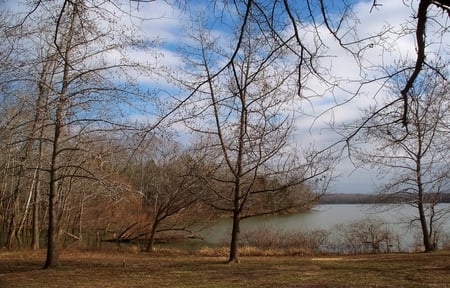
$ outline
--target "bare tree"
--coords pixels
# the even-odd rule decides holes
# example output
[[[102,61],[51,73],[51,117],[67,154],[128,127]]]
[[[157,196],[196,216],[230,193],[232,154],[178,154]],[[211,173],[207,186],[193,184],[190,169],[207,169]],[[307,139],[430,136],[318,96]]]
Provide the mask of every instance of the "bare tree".
[[[376,112],[371,111],[367,113],[373,116],[363,129],[364,133],[358,137],[359,141],[371,144],[358,151],[358,157],[362,164],[376,166],[385,179],[390,180],[379,188],[379,197],[383,198],[383,202],[407,204],[417,207],[417,218],[410,220],[419,221],[422,233],[423,245],[426,252],[432,251],[435,247],[433,238],[434,232],[446,211],[439,211],[440,196],[444,193],[448,193],[450,188],[449,161],[449,132],[448,118],[449,112],[448,83],[433,71],[428,70],[428,75],[415,84],[408,97],[408,127],[407,131],[400,120],[403,110],[398,108],[404,104],[397,102]],[[397,83],[404,83],[401,78]]]
[[[312,79],[324,84],[327,96],[335,96],[337,92],[348,95],[344,101],[334,99],[334,105],[342,105],[358,97],[363,86],[376,82],[384,86],[384,81],[404,71],[407,76],[397,90],[395,99],[383,107],[387,109],[402,102],[397,108],[404,112],[396,116],[403,122],[404,129],[409,128],[408,107],[409,101],[408,97],[416,82],[420,80],[425,67],[432,67],[443,80],[447,65],[434,65],[426,56],[431,53],[438,58],[445,59],[448,51],[444,48],[432,52],[431,47],[435,46],[429,28],[435,26],[434,35],[445,35],[448,28],[446,22],[450,4],[445,0],[425,0],[405,2],[405,9],[411,9],[411,26],[405,25],[408,29],[396,31],[389,27],[370,35],[359,36],[355,23],[362,22],[352,10],[353,6],[345,1],[329,3],[323,0],[292,1],[240,0],[238,1],[213,1],[209,15],[213,17],[214,22],[224,26],[235,28],[236,34],[230,48],[224,53],[219,53],[218,63],[210,68],[206,76],[191,84],[187,95],[178,97],[179,102],[153,125],[148,130],[144,137],[163,121],[171,116],[182,106],[196,101],[195,96],[212,82],[223,83],[227,80],[230,86],[237,85],[232,93],[245,90],[247,86],[239,86],[238,76],[240,58],[247,53],[248,45],[246,38],[249,31],[254,29],[253,34],[265,39],[259,45],[259,51],[271,57],[261,57],[270,61],[276,56],[282,61],[290,59],[284,63],[295,64],[287,69],[289,76],[287,82],[290,86],[291,96],[297,95],[303,99],[308,96],[318,96],[308,82]],[[49,11],[56,23],[48,34],[53,36],[43,41],[56,49],[47,55],[54,56],[66,63],[69,70],[73,68],[72,60],[66,57],[67,47],[67,25],[74,17],[69,11],[75,6],[82,7],[79,19],[86,20],[84,15],[92,15],[101,5],[91,5],[90,1],[72,1],[64,0],[57,3],[46,1],[35,1],[30,4],[29,11],[16,23],[16,27],[25,27],[27,23],[36,22],[34,16],[44,10]],[[387,44],[385,40],[393,35],[399,38],[414,34],[416,41],[416,59],[393,71],[378,66],[376,79],[372,78],[374,67],[364,65],[371,62],[366,53],[370,47],[379,47],[385,51]],[[361,79],[350,79],[357,82],[356,88],[349,90],[341,85],[347,79],[336,79],[329,70],[318,62],[326,56],[335,56],[329,50],[325,35],[330,36],[342,48],[353,57],[360,66]],[[374,0],[370,10],[383,9],[381,2]],[[348,140],[361,131],[362,126],[356,128],[347,139]],[[90,31],[91,25],[81,25],[80,31]],[[131,4],[144,5],[147,0],[135,0]],[[115,5],[117,1],[107,1],[102,4]],[[80,73],[79,80],[84,80],[86,74]],[[64,85],[58,87],[60,95]],[[379,113],[374,113],[367,121]],[[260,63],[263,68],[267,63]],[[325,93],[319,93],[322,97]],[[198,104],[203,105],[201,100]]]
[[[148,93],[143,93],[136,85],[135,79],[147,73],[151,67],[145,67],[126,57],[127,49],[145,47],[136,33],[131,29],[124,32],[124,27],[117,26],[117,20],[108,3],[98,6],[86,0],[60,3],[41,2],[32,13],[23,18],[15,15],[7,27],[6,40],[15,45],[11,50],[15,65],[9,67],[10,71],[18,71],[22,73],[19,77],[12,78],[5,86],[10,95],[16,95],[16,99],[34,115],[34,119],[26,119],[30,132],[22,135],[25,147],[38,147],[38,156],[29,167],[24,167],[23,161],[15,167],[23,167],[39,173],[39,183],[33,180],[28,189],[31,193],[39,184],[42,189],[48,189],[48,239],[46,268],[58,265],[59,237],[67,223],[73,223],[74,216],[71,212],[76,198],[69,197],[76,190],[90,194],[78,187],[87,187],[80,182],[103,180],[94,168],[92,159],[100,158],[102,143],[110,143],[122,139],[124,134],[136,130],[133,125],[129,125],[123,109],[141,106],[140,111],[145,111],[143,100],[148,101]],[[16,92],[26,88],[29,96]],[[28,153],[20,153],[29,161]],[[57,28],[53,25],[57,18]],[[22,123],[17,127],[26,127]],[[81,196],[81,208],[83,200]]]
[[[400,243],[398,243],[399,236],[394,233],[387,223],[385,223],[382,219],[376,218],[366,218],[354,221],[348,224],[343,224],[337,225],[336,229],[338,232],[338,239],[334,239],[337,243],[341,242],[343,252],[352,253],[387,253],[396,251],[400,251]],[[397,247],[394,246],[396,243]]]
[[[131,161],[126,171],[134,188],[142,198],[142,205],[146,215],[148,215],[146,223],[134,227],[133,231],[128,231],[129,238],[135,239],[143,236],[147,236],[146,252],[150,252],[154,250],[155,237],[162,232],[181,232],[190,234],[191,236],[192,232],[189,228],[189,219],[194,214],[200,215],[201,210],[198,205],[199,196],[202,189],[199,183],[190,170],[193,159],[181,150],[181,146],[170,140],[160,138],[147,141],[139,150],[142,152],[134,153],[133,161]]]
[[[450,5],[447,0],[426,0],[403,2],[405,10],[411,10],[410,19],[401,25],[400,30],[388,24],[379,30],[368,35],[360,35],[357,27],[365,26],[363,19],[359,19],[354,10],[355,4],[347,1],[332,2],[321,0],[291,1],[242,0],[238,1],[214,1],[209,5],[207,14],[213,19],[212,23],[232,27],[238,35],[232,45],[231,52],[223,56],[221,64],[211,71],[210,77],[214,78],[229,69],[233,62],[245,48],[244,40],[247,29],[255,23],[258,31],[268,40],[264,46],[267,51],[275,52],[283,47],[298,66],[297,72],[291,76],[296,80],[298,96],[303,96],[310,88],[307,79],[313,77],[325,84],[330,99],[336,92],[348,94],[344,101],[336,100],[336,107],[345,104],[358,97],[363,87],[377,82],[383,85],[385,80],[405,71],[409,75],[400,87],[396,99],[403,102],[401,116],[404,126],[408,123],[407,114],[408,104],[407,95],[422,73],[424,67],[432,67],[437,71],[445,71],[445,66],[435,66],[426,58],[427,54],[435,54],[437,58],[446,59],[447,49],[434,49],[433,47],[443,47],[439,43],[439,38],[426,37],[432,35],[445,35],[448,28],[447,20],[450,13]],[[416,48],[416,60],[394,71],[384,69],[387,67],[378,67],[374,80],[374,67],[369,48],[379,47],[384,52],[388,51],[395,40],[414,35]],[[336,78],[323,66],[317,66],[318,61],[327,57],[335,57],[335,52],[329,50],[329,35],[347,53],[353,56],[360,69],[361,79]],[[383,11],[383,1],[373,0],[369,8],[370,12]],[[342,84],[349,81],[356,83],[356,88],[348,89]],[[174,110],[193,97],[192,92]],[[136,0],[130,2],[144,3],[149,1]],[[197,89],[205,84],[201,81]],[[214,27],[219,30],[223,27]]]
[[[215,208],[233,214],[233,224],[230,247],[229,262],[239,262],[238,256],[240,221],[248,217],[285,211],[291,208],[308,207],[324,192],[329,180],[330,158],[316,151],[297,150],[290,146],[294,115],[295,103],[289,78],[297,68],[284,58],[284,48],[274,51],[265,49],[265,36],[258,33],[254,25],[246,28],[241,45],[242,51],[233,60],[226,73],[215,78],[212,73],[217,57],[223,51],[212,36],[203,30],[197,35],[192,35],[201,47],[198,51],[189,50],[190,54],[199,56],[189,58],[188,67],[195,67],[200,79],[209,79],[204,87],[197,90],[195,96],[187,107],[185,123],[198,140],[194,140],[199,162],[204,163],[203,174],[198,175],[207,190],[202,199]],[[195,90],[195,85],[184,81],[183,84]],[[321,184],[314,188],[310,181]]]

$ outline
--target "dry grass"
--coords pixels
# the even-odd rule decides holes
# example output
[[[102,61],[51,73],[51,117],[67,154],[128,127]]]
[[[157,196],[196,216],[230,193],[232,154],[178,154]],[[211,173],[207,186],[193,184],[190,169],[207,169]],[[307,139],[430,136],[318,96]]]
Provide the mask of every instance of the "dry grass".
[[[0,288],[12,287],[30,288],[57,287],[202,287],[450,287],[450,251],[443,251],[427,254],[422,253],[408,254],[389,254],[377,255],[313,257],[309,256],[242,256],[240,264],[226,264],[223,251],[205,251],[192,255],[160,250],[154,254],[137,253],[133,254],[123,253],[64,252],[61,256],[61,265],[57,269],[41,270],[45,257],[45,252],[16,252],[0,251]]]

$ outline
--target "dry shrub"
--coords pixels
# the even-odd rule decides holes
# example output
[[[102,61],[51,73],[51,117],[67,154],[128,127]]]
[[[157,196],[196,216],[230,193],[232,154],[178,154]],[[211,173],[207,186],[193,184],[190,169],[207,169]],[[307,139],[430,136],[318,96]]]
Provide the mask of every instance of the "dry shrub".
[[[148,252],[152,255],[177,256],[183,255],[187,255],[190,253],[184,249],[172,247],[158,247],[153,250],[154,251]]]
[[[288,249],[289,250],[284,249],[274,248],[265,248],[265,249],[252,246],[243,246],[239,248],[239,256],[272,256],[303,255],[307,255],[311,253],[304,251],[306,250],[296,248]],[[194,255],[210,257],[227,257],[229,253],[229,247],[224,247],[216,248],[206,247],[207,246],[200,248],[194,252]]]
[[[263,226],[263,227],[243,233],[241,239],[241,245],[244,247],[252,247],[265,250],[272,250],[274,251],[281,250],[283,254],[288,254],[292,253],[301,254],[314,254],[320,252],[320,248],[327,240],[329,233],[324,230],[314,230],[303,232],[286,231],[282,229],[271,226]],[[280,252],[274,253],[279,254]]]
[[[216,257],[225,257],[227,256],[229,252],[227,247],[213,248],[205,246],[198,249],[194,252],[194,254],[199,256]]]
[[[242,256],[266,256],[264,250],[260,248],[249,246],[246,246],[239,248],[239,254]]]
[[[354,221],[350,223],[337,225],[336,229],[338,233],[337,238],[334,242],[334,248],[335,252],[356,254],[367,253],[387,253],[400,251],[400,242],[398,234],[396,234],[386,222],[377,217],[373,217],[369,218],[366,218]]]
[[[242,256],[284,256],[286,255],[286,251],[282,249],[277,249],[273,248],[265,249],[260,248],[251,246],[244,246],[239,249],[239,254]]]
[[[129,245],[123,249],[126,250],[127,253],[134,254],[138,254],[141,250],[139,246],[135,245]]]
[[[317,251],[306,250],[302,248],[289,248],[287,251],[287,255],[294,256],[309,256],[313,255],[317,253]]]

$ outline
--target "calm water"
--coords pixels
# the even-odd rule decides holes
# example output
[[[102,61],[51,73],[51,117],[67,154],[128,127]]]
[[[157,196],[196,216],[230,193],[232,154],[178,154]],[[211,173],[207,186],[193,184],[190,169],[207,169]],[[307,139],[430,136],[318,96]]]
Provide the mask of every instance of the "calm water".
[[[342,224],[347,225],[355,221],[367,218],[378,218],[389,225],[390,228],[402,238],[403,243],[411,245],[417,235],[417,227],[413,228],[408,224],[417,212],[415,208],[410,206],[402,206],[388,211],[386,205],[375,205],[335,204],[333,205],[318,205],[313,210],[299,214],[276,216],[269,216],[250,218],[246,219],[241,222],[241,232],[250,231],[264,227],[275,227],[284,231],[303,232],[320,229],[330,231],[331,233],[335,230],[337,225]],[[231,229],[231,219],[222,219],[215,222],[200,233],[206,242],[211,245],[219,245],[225,242],[229,237]],[[441,233],[446,234],[450,234],[450,219],[446,219]],[[450,214],[450,204],[442,204],[438,207],[445,210]]]

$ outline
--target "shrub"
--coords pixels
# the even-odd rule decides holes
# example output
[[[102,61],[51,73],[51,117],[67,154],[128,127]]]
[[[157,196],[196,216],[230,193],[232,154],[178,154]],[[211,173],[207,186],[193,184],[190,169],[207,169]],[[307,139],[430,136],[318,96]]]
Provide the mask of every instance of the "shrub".
[[[379,218],[374,217],[372,218],[366,218],[352,222],[348,224],[341,224],[336,227],[337,232],[336,234],[338,238],[333,241],[333,248],[334,252],[349,253],[359,254],[360,253],[386,253],[396,251],[400,251],[400,245],[399,236],[393,232],[387,224]]]
[[[303,232],[286,231],[283,229],[271,226],[265,226],[245,232],[241,236],[241,247],[252,247],[267,250],[275,250],[279,249],[283,250],[283,254],[289,251],[302,251],[301,254],[311,254],[320,252],[322,246],[327,240],[329,233],[323,230],[314,230]]]

